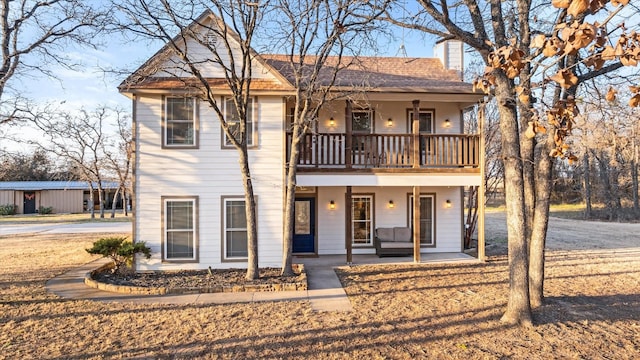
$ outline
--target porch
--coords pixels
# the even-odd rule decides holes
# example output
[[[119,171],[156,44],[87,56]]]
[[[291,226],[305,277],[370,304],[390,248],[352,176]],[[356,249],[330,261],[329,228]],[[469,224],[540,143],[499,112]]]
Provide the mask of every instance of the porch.
[[[374,254],[357,254],[352,256],[352,260],[351,264],[347,264],[345,255],[330,255],[308,256],[300,256],[294,255],[294,263],[300,263],[304,264],[306,268],[313,267],[331,268],[348,265],[388,265],[411,264],[415,263],[412,256],[384,257],[381,258]],[[421,252],[420,264],[443,263],[445,264],[456,263],[480,262],[477,258],[462,252],[432,253],[434,252]]]
[[[299,148],[300,154],[297,166],[299,172],[330,171],[357,171],[361,170],[396,171],[400,169],[421,169],[431,172],[462,172],[479,173],[480,155],[480,136],[476,134],[365,134],[332,133],[304,134]],[[291,148],[292,132],[287,132],[286,137],[286,159],[289,159]]]

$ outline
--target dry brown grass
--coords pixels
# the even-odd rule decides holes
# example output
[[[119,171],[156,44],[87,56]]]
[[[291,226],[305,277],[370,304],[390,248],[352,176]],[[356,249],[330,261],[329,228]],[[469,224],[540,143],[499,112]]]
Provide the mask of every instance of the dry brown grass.
[[[640,357],[640,249],[558,250],[549,253],[546,288],[549,303],[535,313],[535,327],[531,329],[506,327],[498,321],[506,300],[507,268],[502,246],[493,246],[490,261],[485,264],[374,266],[345,267],[338,271],[355,310],[349,313],[316,313],[306,301],[220,305],[151,305],[64,300],[45,292],[44,285],[47,279],[92,259],[83,249],[102,235],[27,235],[16,237],[0,237],[0,359],[55,359],[150,358],[157,359],[217,358],[244,359],[258,358],[281,359],[551,359],[631,359]]]

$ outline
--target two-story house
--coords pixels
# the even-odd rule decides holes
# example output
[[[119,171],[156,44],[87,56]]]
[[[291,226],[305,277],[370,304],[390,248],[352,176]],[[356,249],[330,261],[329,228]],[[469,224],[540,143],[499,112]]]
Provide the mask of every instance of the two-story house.
[[[336,88],[341,90],[354,84],[366,82],[366,91],[342,100],[334,100],[324,105],[312,130],[305,136],[298,165],[293,255],[374,254],[375,229],[382,227],[417,227],[421,252],[462,252],[464,187],[481,185],[480,159],[481,143],[479,134],[463,134],[462,112],[483,97],[461,80],[462,48],[461,43],[441,42],[435,48],[440,58],[360,57],[358,66],[339,76]],[[137,270],[161,270],[246,267],[247,246],[244,195],[236,150],[229,147],[215,114],[182,79],[173,78],[161,70],[163,62],[174,61],[166,48],[161,50],[120,86],[120,91],[132,99],[135,142],[134,188],[134,241],[146,241],[153,251],[152,259],[139,259]],[[253,62],[249,149],[252,180],[257,201],[259,266],[280,266],[282,258],[285,173],[290,141],[289,125],[295,91],[281,55],[257,54]],[[234,110],[228,101],[230,92],[216,66],[210,63],[203,70],[224,111],[231,117]],[[195,41],[187,46],[194,51],[206,51]],[[414,226],[414,208],[419,214],[419,227]],[[414,204],[414,194],[419,195],[419,202]]]

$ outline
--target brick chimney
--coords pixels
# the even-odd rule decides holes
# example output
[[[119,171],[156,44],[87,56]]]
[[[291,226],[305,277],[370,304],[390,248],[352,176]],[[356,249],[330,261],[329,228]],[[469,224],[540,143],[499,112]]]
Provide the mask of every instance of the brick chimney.
[[[456,70],[461,80],[463,79],[464,63],[464,50],[462,41],[451,39],[442,39],[437,41],[434,47],[433,53],[435,57],[440,59],[446,69]]]

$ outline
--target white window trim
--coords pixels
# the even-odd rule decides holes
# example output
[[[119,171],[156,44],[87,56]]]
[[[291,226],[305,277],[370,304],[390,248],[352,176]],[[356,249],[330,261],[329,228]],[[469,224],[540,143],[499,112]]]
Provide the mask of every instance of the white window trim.
[[[198,212],[197,208],[198,206],[197,197],[163,197],[163,252],[162,256],[164,261],[168,262],[197,261],[198,248],[197,229],[197,218]],[[172,258],[168,258],[168,238],[167,234],[173,230],[168,230],[168,215],[167,217],[168,210],[167,206],[169,202],[179,202],[191,202],[193,211],[192,214],[192,220],[191,229],[193,236],[193,255],[190,257]],[[189,229],[178,230],[177,228],[172,231],[185,231]]]
[[[257,97],[250,97],[248,100],[250,101],[251,115],[250,123],[251,127],[251,137],[247,138],[247,147],[255,147],[257,140],[257,120],[257,106],[256,108],[257,101]],[[227,101],[233,99],[229,97],[222,97],[223,113],[225,117],[225,122],[227,115]],[[222,148],[234,148],[228,140],[226,133],[223,132],[223,139]]]
[[[174,96],[166,96],[164,101],[163,132],[164,137],[163,142],[163,147],[174,148],[198,148],[198,138],[197,134],[198,130],[197,125],[197,107],[198,105],[197,98],[193,97],[188,97],[188,99],[191,99],[193,103],[193,107],[192,120],[172,120],[171,123],[189,123],[189,122],[193,124],[193,135],[192,133],[193,140],[193,144],[168,144],[169,136],[168,132],[169,126],[168,127],[169,122],[168,115],[169,115],[168,108],[169,99],[184,99],[184,97]]]
[[[421,243],[421,247],[431,247],[435,246],[435,210],[436,212],[435,205],[435,195],[426,195],[428,194],[422,195],[421,193],[420,198],[431,198],[431,243]],[[408,216],[409,222],[408,227],[413,229],[413,200],[414,196],[411,194],[409,197],[409,218]]]
[[[232,230],[230,231],[246,230],[248,236],[248,227],[242,228],[227,228],[227,203],[233,201],[235,202],[240,201],[244,202],[246,207],[246,201],[244,196],[239,196],[235,197],[231,196],[224,196],[222,203],[223,214],[222,221],[222,256],[223,260],[235,261],[240,260],[247,260],[248,256],[241,257],[239,256],[227,256],[227,231]]]
[[[373,195],[362,195],[354,194],[351,199],[352,203],[349,211],[353,212],[353,205],[354,199],[359,198],[368,198],[370,201],[370,205],[369,220],[361,220],[351,219],[352,224],[351,225],[351,242],[353,247],[371,247],[375,244],[373,243],[374,231],[374,210],[375,204]],[[354,225],[357,221],[358,223],[365,222],[370,222],[369,243],[357,243],[356,244],[354,234],[355,236]]]

